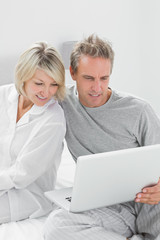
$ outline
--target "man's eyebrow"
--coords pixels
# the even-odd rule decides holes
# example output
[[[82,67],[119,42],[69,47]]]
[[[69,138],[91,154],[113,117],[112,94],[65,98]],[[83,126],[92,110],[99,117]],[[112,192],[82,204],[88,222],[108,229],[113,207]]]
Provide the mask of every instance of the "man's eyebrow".
[[[94,79],[94,77],[90,75],[84,74],[82,74],[82,77],[86,78],[90,78]],[[103,75],[105,76],[101,76],[100,79],[109,78],[111,76],[109,75]]]
[[[83,77],[88,78],[95,78],[93,76],[85,74],[82,74]]]

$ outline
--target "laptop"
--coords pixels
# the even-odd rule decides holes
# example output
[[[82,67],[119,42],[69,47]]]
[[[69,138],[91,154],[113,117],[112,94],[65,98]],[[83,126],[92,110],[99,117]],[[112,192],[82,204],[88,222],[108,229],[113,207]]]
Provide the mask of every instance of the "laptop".
[[[160,144],[148,146],[115,151],[88,155],[78,157],[76,167],[74,183],[72,188],[64,188],[51,191],[45,192],[45,196],[51,201],[55,203],[59,206],[71,212],[77,213],[92,209],[116,204],[134,200],[137,193],[141,191],[142,188],[154,185],[158,182],[160,174]]]

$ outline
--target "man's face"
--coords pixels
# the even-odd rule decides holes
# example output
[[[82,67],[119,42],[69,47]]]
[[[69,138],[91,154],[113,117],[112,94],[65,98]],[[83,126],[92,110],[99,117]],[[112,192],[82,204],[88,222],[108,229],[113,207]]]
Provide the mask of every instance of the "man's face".
[[[82,105],[92,108],[93,107],[98,107],[106,103],[110,96],[111,90],[108,89],[109,80],[111,69],[111,64],[109,59],[100,58],[100,57],[93,58],[85,55],[80,58],[77,71],[78,72],[74,73],[71,67],[70,69],[71,75],[74,81],[75,80],[76,81],[78,94],[79,94],[79,99]]]

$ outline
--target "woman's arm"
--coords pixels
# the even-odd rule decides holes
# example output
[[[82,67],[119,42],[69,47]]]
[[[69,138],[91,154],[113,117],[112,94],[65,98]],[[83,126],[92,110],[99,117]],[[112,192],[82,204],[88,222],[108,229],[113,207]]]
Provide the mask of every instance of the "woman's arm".
[[[44,174],[48,170],[52,168],[56,171],[59,165],[62,151],[62,143],[64,138],[65,132],[65,126],[60,123],[52,123],[54,124],[49,124],[42,127],[36,135],[25,147],[20,153],[17,158],[15,164],[8,169],[0,172],[0,190],[6,190],[10,189],[14,187],[18,189],[24,188],[35,181],[38,178]]]

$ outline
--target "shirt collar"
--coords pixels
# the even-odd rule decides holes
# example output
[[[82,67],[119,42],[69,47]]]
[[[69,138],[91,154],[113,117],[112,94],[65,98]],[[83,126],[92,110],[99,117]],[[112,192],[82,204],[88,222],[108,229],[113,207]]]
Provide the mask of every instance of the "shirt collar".
[[[34,104],[30,110],[27,112],[30,114],[40,114],[44,112],[48,106],[56,102],[57,101],[53,98],[52,98],[43,106],[38,106]],[[13,86],[10,93],[9,94],[9,98],[8,96],[9,102],[13,103],[18,102],[18,99],[19,95],[14,85]]]
[[[17,127],[27,124],[28,124],[28,123],[30,120],[30,116],[33,115],[40,115],[46,110],[49,105],[51,105],[51,104],[56,102],[56,100],[54,100],[53,98],[49,100],[45,105],[41,107],[36,105],[33,105],[31,109],[23,115],[21,119],[17,122]]]
[[[28,113],[30,114],[34,114],[32,115],[36,114],[40,114],[44,112],[48,107],[50,105],[56,102],[57,101],[53,98],[52,98],[43,106],[38,106],[34,104],[31,109],[30,109]]]

